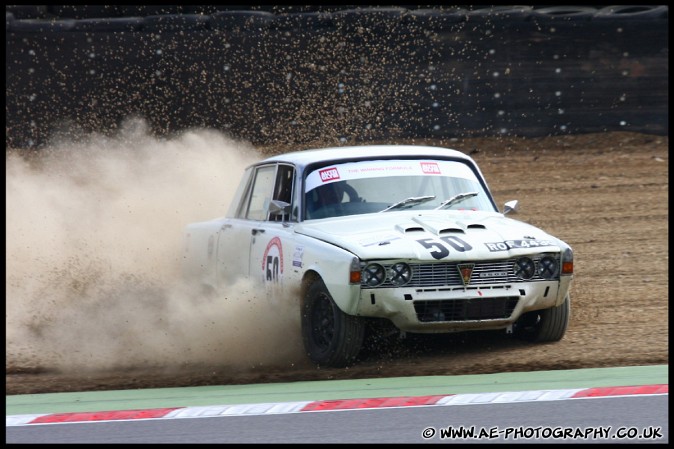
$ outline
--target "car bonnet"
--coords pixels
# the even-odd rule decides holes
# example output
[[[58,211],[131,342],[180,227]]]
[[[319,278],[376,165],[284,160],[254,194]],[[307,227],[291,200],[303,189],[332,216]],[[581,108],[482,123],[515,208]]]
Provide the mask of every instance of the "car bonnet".
[[[558,239],[538,228],[523,222],[508,218],[499,213],[474,211],[393,211],[377,214],[359,215],[306,221],[295,226],[295,232],[330,243],[347,250],[364,260],[384,259],[437,260],[439,255],[445,253],[444,248],[450,253],[441,258],[452,260],[465,260],[490,259],[541,252],[559,252]]]

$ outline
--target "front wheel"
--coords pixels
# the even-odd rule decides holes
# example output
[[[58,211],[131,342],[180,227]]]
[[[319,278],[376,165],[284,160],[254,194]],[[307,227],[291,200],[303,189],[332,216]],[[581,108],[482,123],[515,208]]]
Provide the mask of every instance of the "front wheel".
[[[320,279],[313,282],[306,291],[302,307],[302,334],[305,349],[310,359],[320,366],[333,367],[344,367],[354,361],[360,350],[363,343],[365,324],[361,318],[349,315],[341,311],[332,298],[324,284]]]
[[[571,311],[570,296],[567,295],[563,303],[559,306],[547,309],[528,312],[522,315],[516,323],[514,332],[517,337],[528,341],[541,343],[558,341],[562,339],[567,329]]]

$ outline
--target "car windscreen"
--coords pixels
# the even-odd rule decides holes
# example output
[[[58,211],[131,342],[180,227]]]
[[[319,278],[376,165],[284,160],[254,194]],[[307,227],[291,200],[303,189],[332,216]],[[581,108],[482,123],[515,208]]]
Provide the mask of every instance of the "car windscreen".
[[[490,196],[474,171],[465,162],[450,160],[416,159],[396,159],[394,160],[370,160],[344,163],[331,165],[314,170],[307,175],[305,182],[305,204],[307,219],[407,209],[423,210],[440,209],[496,211]]]

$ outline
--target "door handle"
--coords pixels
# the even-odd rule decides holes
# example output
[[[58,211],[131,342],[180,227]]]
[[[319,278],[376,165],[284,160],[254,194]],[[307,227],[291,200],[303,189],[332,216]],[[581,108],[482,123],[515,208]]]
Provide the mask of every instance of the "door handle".
[[[259,229],[253,228],[251,232],[252,232],[252,235],[257,235],[259,233],[263,233],[266,231],[263,229]]]

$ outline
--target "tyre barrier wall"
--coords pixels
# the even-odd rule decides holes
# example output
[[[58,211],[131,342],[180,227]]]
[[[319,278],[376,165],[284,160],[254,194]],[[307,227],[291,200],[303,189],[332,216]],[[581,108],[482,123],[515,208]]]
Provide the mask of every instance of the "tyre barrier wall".
[[[668,134],[668,6],[497,6],[480,8],[456,7],[445,9],[402,7],[279,11],[200,6],[14,5],[6,10],[6,143],[8,147],[39,147],[55,136],[75,137],[88,132],[114,133],[128,118],[143,117],[155,134],[164,135],[195,127],[215,128],[256,144],[357,141],[410,138],[439,138],[502,135],[538,136],[611,131],[627,131]]]

